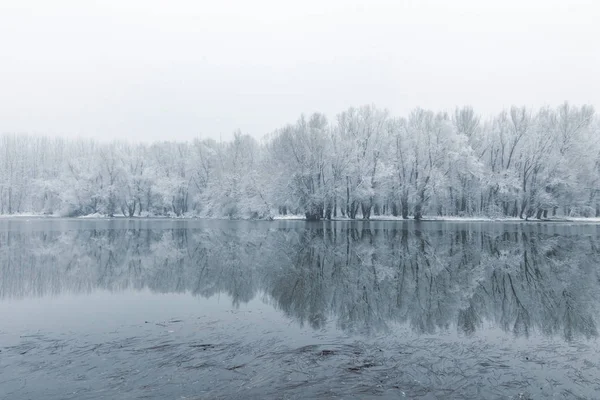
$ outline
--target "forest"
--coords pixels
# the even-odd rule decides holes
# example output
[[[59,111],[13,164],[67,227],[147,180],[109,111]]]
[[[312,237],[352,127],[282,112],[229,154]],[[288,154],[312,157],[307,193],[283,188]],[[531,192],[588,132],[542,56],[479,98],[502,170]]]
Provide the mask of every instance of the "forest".
[[[185,142],[168,141],[151,143],[109,142],[85,139],[69,139],[21,134],[3,134],[0,138],[0,214],[28,213],[74,217],[88,215],[121,216],[159,216],[249,219],[271,219],[279,215],[301,215],[310,220],[333,219],[368,219],[375,215],[419,219],[429,216],[470,216],[534,218],[541,219],[556,216],[600,217],[600,121],[592,106],[565,103],[557,107],[530,108],[513,106],[492,117],[481,117],[469,106],[456,109],[452,112],[438,112],[417,108],[404,117],[397,117],[372,105],[346,109],[331,120],[321,113],[300,116],[298,120],[258,139],[238,131],[229,142],[203,138]]]

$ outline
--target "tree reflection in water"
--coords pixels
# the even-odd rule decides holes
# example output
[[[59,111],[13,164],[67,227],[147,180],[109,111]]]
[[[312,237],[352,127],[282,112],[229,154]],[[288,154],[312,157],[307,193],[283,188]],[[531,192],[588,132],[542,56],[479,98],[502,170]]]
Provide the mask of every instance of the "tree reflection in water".
[[[86,293],[99,289],[114,291],[149,289],[158,292],[187,292],[206,297],[226,292],[237,306],[259,296],[294,320],[318,329],[333,321],[345,331],[366,333],[390,329],[395,323],[408,324],[416,333],[429,334],[456,329],[462,334],[471,335],[486,324],[526,338],[533,331],[551,336],[558,335],[569,341],[576,337],[596,337],[599,290],[597,231],[581,235],[558,227],[501,226],[457,224],[379,224],[373,223],[264,224],[255,229],[251,224],[217,224],[192,228],[181,225],[168,229],[134,226],[93,229],[32,231],[6,229],[0,232],[0,299],[55,295],[65,292]]]

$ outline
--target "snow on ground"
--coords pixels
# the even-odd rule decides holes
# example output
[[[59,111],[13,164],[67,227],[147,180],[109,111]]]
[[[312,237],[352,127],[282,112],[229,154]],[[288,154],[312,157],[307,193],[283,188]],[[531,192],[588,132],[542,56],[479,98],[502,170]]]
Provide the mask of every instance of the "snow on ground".
[[[469,216],[465,217],[453,216],[424,216],[422,221],[445,221],[468,222],[525,222],[525,220],[517,217],[500,217],[496,218],[483,216]],[[591,223],[600,224],[600,217],[564,217],[551,217],[541,220],[530,218],[528,222],[560,222]],[[145,215],[132,217],[125,217],[121,215],[117,215],[112,218],[130,218],[142,219],[146,218],[177,219],[230,219],[228,218],[222,218],[206,217],[195,215],[186,215],[177,217],[173,216],[160,216],[150,215],[146,213]],[[21,218],[60,218],[60,215],[50,215],[31,213],[18,213],[14,214],[0,214],[0,219]],[[376,216],[371,216],[370,220],[375,221],[405,221],[401,216],[380,215]],[[272,220],[305,220],[305,216],[301,214],[290,214],[286,215],[275,215]],[[111,218],[105,214],[99,213],[95,213],[76,217],[82,219],[104,219]],[[352,221],[347,217],[338,216],[332,220],[336,221]],[[408,220],[415,220],[411,215]],[[360,217],[356,221],[364,221]]]
[[[475,216],[424,216],[422,221],[445,221],[468,222],[525,222],[525,220],[517,217],[497,217]],[[552,217],[547,219],[539,220],[531,217],[527,222],[573,222],[600,223],[600,218],[572,217]],[[381,215],[376,216],[371,216],[369,220],[376,221],[406,221],[401,216]],[[305,220],[304,215],[289,215],[278,215],[274,216],[273,220]],[[338,216],[332,220],[339,221],[350,221],[350,218]],[[408,220],[415,220],[411,215]],[[362,221],[362,218],[357,218],[358,221]]]
[[[285,215],[277,215],[272,218],[275,220],[305,220],[305,216],[301,214],[297,215],[289,214]]]
[[[95,213],[91,214],[80,216],[77,218],[88,219],[94,219],[105,218],[109,218],[107,215],[99,213]]]
[[[547,221],[568,222],[587,222],[600,223],[600,217],[560,217],[558,218],[554,217],[552,218],[548,218]]]
[[[458,216],[424,216],[422,220],[425,221],[446,221],[469,222],[525,222],[525,219],[521,219],[517,217],[497,217],[475,216],[468,216],[464,217]],[[527,222],[573,222],[600,223],[600,218],[590,217],[591,218],[581,217],[553,217],[540,220],[531,217]],[[396,216],[371,216],[370,220],[392,221],[399,220],[403,220],[402,217]],[[409,220],[413,219],[412,215]]]
[[[0,214],[0,218],[39,218],[50,217],[53,215],[47,215],[32,213],[17,213],[13,214]]]
[[[494,218],[483,216],[468,216],[464,217],[456,216],[423,216],[422,221],[453,221],[468,222],[472,222],[509,221],[524,221],[516,217],[508,217]],[[400,216],[396,216],[381,215],[377,216],[371,216],[369,220],[390,221],[401,221],[406,220]],[[409,216],[408,220],[414,220],[413,216]]]
[[[500,217],[496,218],[483,216],[468,216],[464,217],[456,216],[424,216],[422,220],[451,221],[475,221],[473,222],[480,221],[524,221],[517,217]]]

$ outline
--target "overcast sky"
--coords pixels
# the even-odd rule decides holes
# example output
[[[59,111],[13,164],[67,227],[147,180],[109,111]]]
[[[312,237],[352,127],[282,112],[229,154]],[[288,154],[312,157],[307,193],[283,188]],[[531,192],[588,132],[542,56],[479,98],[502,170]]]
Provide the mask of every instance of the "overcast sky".
[[[347,107],[371,103],[402,116],[415,106],[449,110],[458,105],[470,104],[483,113],[493,113],[514,103],[530,106],[556,105],[566,100],[600,106],[600,1],[562,0],[456,0],[452,1],[246,0],[233,1],[133,0],[72,1],[56,0],[0,0],[0,132],[20,132],[55,135],[142,140],[190,139],[199,136],[229,139],[234,128],[258,137],[296,119],[302,112],[324,111],[331,118]]]

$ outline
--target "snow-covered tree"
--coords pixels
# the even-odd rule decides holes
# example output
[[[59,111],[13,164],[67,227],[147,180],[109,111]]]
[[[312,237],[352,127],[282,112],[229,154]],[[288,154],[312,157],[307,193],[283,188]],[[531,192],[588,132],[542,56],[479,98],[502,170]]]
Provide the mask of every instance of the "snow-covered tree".
[[[546,107],[536,110],[513,106],[488,119],[481,118],[469,105],[448,113],[418,108],[405,117],[392,116],[389,112],[370,105],[345,110],[329,121],[322,112],[308,115],[267,135],[261,141],[237,131],[230,142],[199,138],[189,142],[157,142],[150,144],[119,142],[108,143],[82,139],[70,140],[25,135],[5,134],[0,137],[0,214],[11,214],[28,212],[69,216],[92,214],[135,216],[140,215],[195,216],[242,218],[270,218],[275,214],[301,214],[312,220],[342,217],[353,219],[385,214],[419,219],[427,215],[485,215],[498,217],[545,218],[557,215],[600,216],[600,120],[591,106],[565,103],[556,108]]]

